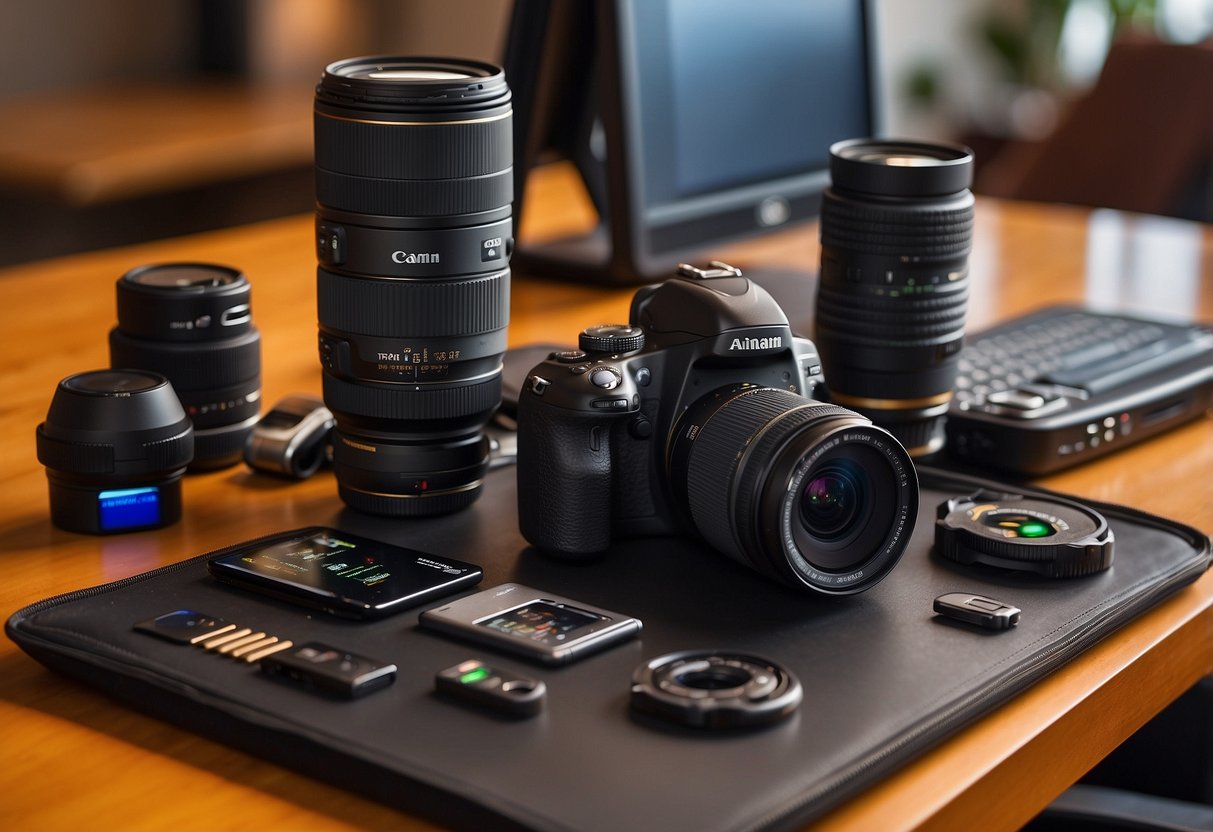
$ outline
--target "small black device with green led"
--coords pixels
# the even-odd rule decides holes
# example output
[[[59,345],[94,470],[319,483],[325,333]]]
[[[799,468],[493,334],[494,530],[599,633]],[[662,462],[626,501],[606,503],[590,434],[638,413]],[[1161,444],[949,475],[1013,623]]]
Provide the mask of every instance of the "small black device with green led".
[[[1051,578],[1067,578],[1093,574],[1107,569],[1112,565],[1114,553],[1114,535],[1103,516],[1087,506],[1055,496],[1028,496],[981,490],[969,496],[950,499],[940,504],[937,511],[935,550],[941,558],[963,564],[979,563],[1011,570],[1032,572]]]
[[[463,701],[511,716],[522,717],[534,716],[542,710],[546,695],[546,687],[543,681],[525,677],[488,665],[478,659],[469,659],[435,674],[435,685],[437,690]]]

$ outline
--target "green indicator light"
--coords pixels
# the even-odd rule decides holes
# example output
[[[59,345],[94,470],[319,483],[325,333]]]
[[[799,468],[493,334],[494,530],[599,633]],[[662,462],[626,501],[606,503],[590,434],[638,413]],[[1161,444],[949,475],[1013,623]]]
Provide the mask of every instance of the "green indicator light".
[[[488,668],[484,667],[479,667],[460,676],[458,681],[462,684],[471,684],[482,681],[490,676],[490,672]]]
[[[1036,538],[1049,536],[1053,533],[1053,529],[1048,525],[1037,522],[1024,523],[1018,530],[1018,534],[1022,537],[1029,538]]]

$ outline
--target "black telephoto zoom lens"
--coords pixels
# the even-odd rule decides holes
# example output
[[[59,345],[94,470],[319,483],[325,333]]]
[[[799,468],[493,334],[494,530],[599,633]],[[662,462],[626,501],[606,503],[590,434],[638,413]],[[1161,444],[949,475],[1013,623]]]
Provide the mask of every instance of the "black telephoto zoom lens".
[[[463,508],[479,497],[490,445],[482,430],[501,401],[501,371],[509,313],[509,252],[512,245],[512,99],[501,68],[481,62],[438,58],[365,57],[339,61],[327,67],[316,91],[314,120],[317,205],[316,229],[319,342],[325,404],[334,415],[333,466],[341,498],[354,509],[392,516],[433,515]]]
[[[154,372],[118,369],[87,372],[68,377],[58,384],[45,421],[36,428],[37,459],[47,468],[52,523],[66,530],[84,533],[112,533],[164,526],[178,521],[181,511],[181,479],[194,451],[194,430],[167,378]]]
[[[126,273],[117,282],[117,325],[109,332],[110,366],[140,368],[168,377],[195,429],[195,452],[191,470],[218,469],[240,461],[245,440],[258,420],[261,394],[260,361],[260,335],[252,322],[249,280],[238,270],[224,265],[186,262],[142,266]]]
[[[821,219],[821,263],[815,335],[832,401],[859,411],[894,434],[916,458],[936,452],[944,443],[943,419],[952,396],[963,337],[969,284],[968,261],[972,238],[974,199],[970,191],[973,157],[969,149],[959,145],[861,139],[835,143],[830,150],[831,186],[824,192]]]

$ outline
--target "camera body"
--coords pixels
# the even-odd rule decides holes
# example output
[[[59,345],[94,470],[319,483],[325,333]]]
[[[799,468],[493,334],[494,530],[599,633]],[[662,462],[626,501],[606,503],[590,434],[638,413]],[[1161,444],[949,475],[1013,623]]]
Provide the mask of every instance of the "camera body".
[[[811,399],[824,381],[816,348],[811,341],[793,336],[786,315],[770,295],[733,268],[715,262],[708,270],[681,265],[675,278],[637,291],[630,310],[631,326],[591,327],[581,334],[581,349],[554,354],[529,372],[519,397],[518,488],[520,526],[524,537],[539,549],[569,557],[586,556],[606,549],[615,536],[657,535],[688,531],[684,515],[666,485],[669,439],[688,407],[714,390],[743,384],[779,388]]]

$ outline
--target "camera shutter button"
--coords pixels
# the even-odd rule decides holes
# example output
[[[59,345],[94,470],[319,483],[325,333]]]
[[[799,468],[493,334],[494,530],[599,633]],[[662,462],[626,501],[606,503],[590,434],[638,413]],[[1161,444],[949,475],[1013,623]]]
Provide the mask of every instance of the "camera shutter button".
[[[589,377],[592,384],[597,387],[608,390],[614,388],[619,385],[622,379],[621,373],[616,369],[612,367],[601,366],[594,369],[590,372]]]

